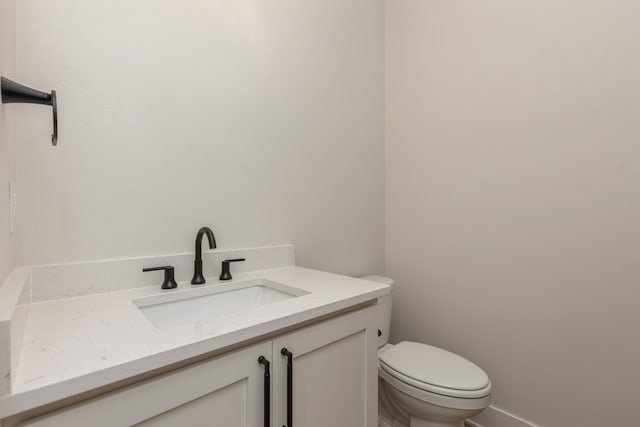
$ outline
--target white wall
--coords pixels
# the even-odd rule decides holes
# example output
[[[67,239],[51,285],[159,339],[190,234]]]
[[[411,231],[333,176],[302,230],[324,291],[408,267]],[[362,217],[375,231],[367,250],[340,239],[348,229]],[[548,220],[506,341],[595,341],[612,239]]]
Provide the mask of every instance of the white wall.
[[[0,104],[0,287],[14,264],[14,244],[13,233],[9,233],[9,179],[15,176],[15,106],[10,104]],[[16,63],[15,47],[16,43],[15,39],[16,25],[15,0],[0,0],[0,75],[10,78],[15,79]]]
[[[637,1],[555,0],[506,1],[394,0],[387,3],[387,274],[397,279],[392,338],[420,340],[458,352],[482,366],[494,381],[494,405],[545,426],[637,426],[640,422],[640,338],[640,108],[640,5]]]
[[[59,148],[49,146],[50,110],[21,112],[17,118],[19,198],[17,256],[19,263],[40,263],[177,252],[193,250],[195,233],[200,225],[211,225],[222,248],[295,242],[298,264],[350,274],[384,270],[384,9],[382,0],[188,0],[122,0],[99,2],[21,0],[18,5],[18,77],[42,89],[58,89],[60,116]]]

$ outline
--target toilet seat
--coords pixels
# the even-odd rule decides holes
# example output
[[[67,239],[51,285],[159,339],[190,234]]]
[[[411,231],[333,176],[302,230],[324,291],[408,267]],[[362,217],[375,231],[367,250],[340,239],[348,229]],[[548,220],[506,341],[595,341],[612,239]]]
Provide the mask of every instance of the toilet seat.
[[[401,381],[389,373],[381,367],[378,368],[379,380],[382,381],[383,387],[387,387],[391,390],[391,394],[396,393],[404,394],[419,401],[445,408],[464,410],[481,410],[489,406],[491,399],[489,395],[479,398],[465,398],[451,397],[420,389]]]
[[[396,383],[402,383],[422,391],[456,399],[480,399],[490,396],[491,384],[485,372],[475,364],[453,353],[421,343],[407,342],[402,342],[385,350],[381,351],[379,357],[381,371],[388,375],[382,375]],[[413,394],[408,388],[408,394]]]

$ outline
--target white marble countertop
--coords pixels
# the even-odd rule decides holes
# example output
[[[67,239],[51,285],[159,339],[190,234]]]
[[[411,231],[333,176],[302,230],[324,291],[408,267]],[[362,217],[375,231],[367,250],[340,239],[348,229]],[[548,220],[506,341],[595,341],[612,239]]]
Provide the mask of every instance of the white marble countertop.
[[[294,266],[289,266],[235,275],[232,283],[249,279],[262,278],[302,289],[309,294],[231,314],[169,329],[156,329],[133,303],[132,299],[169,292],[184,292],[194,288],[187,283],[180,283],[178,290],[162,291],[158,285],[115,292],[69,298],[32,304],[26,329],[12,393],[0,399],[0,419],[140,374],[267,334],[374,299],[390,292],[389,286],[372,282]],[[217,279],[208,279],[206,284],[197,288],[222,286]]]

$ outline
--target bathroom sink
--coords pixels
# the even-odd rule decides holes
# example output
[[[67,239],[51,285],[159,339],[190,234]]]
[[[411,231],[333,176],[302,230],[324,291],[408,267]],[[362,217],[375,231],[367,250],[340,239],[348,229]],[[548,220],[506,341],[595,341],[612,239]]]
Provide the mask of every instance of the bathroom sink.
[[[157,329],[166,329],[217,317],[250,310],[264,305],[271,304],[308,294],[308,292],[297,288],[264,279],[255,279],[245,281],[215,285],[199,289],[191,289],[174,293],[157,295],[136,299],[132,301]]]

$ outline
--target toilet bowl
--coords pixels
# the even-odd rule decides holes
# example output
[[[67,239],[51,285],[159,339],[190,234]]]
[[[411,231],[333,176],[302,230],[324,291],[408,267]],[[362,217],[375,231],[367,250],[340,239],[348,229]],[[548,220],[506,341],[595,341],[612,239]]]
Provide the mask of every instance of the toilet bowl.
[[[379,427],[464,427],[464,420],[478,414],[490,404],[491,383],[486,373],[476,365],[460,356],[442,349],[425,344],[407,341],[393,345],[388,343],[391,314],[391,295],[379,298],[378,339]],[[362,279],[393,285],[393,280],[379,276],[367,276]]]

